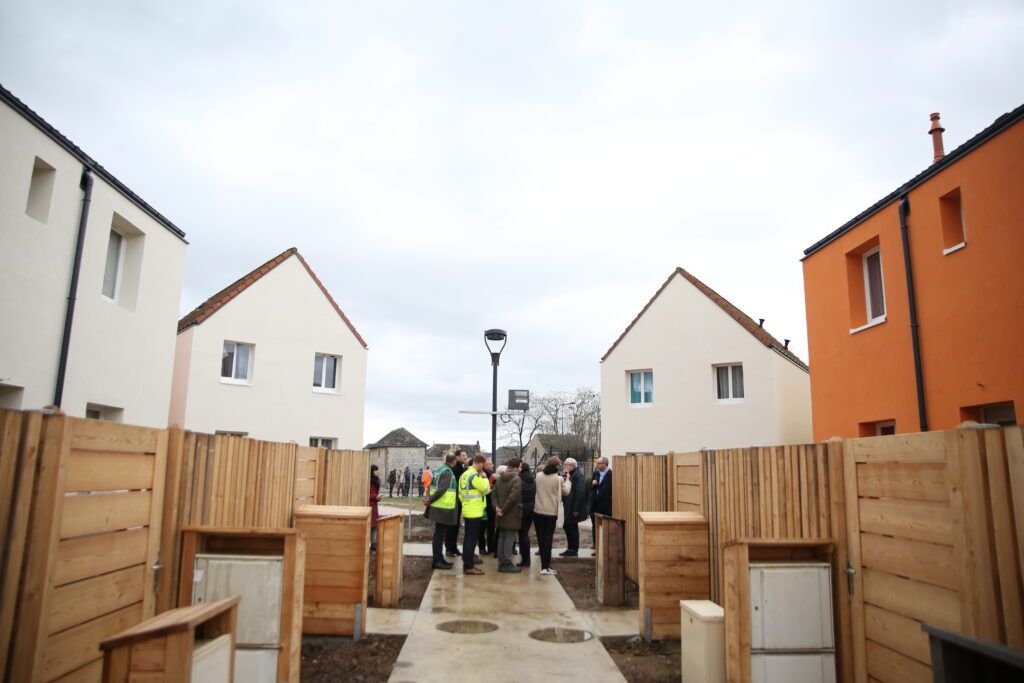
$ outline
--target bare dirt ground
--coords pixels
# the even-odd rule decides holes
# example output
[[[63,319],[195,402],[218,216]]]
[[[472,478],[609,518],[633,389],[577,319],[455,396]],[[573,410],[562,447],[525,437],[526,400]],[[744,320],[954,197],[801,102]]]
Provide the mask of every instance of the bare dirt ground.
[[[662,683],[666,681],[679,681],[681,676],[681,654],[679,641],[657,641],[649,644],[635,637],[601,637],[601,641],[624,676],[629,683]]]
[[[551,567],[558,571],[557,578],[572,600],[577,609],[587,611],[596,611],[626,609],[638,609],[638,585],[626,579],[626,603],[624,607],[608,607],[598,602],[596,595],[595,560],[578,558],[564,559],[553,558]]]
[[[432,563],[432,558],[426,557],[413,557],[405,556],[403,560],[402,593],[398,607],[400,609],[418,609],[430,580],[433,572]],[[374,559],[371,555],[369,577],[368,598],[371,606],[375,606],[373,600],[375,583],[373,571]]]
[[[301,663],[301,682],[306,683],[336,683],[343,680],[349,683],[387,683],[406,636],[366,635],[356,642],[350,638],[318,636],[303,636]]]

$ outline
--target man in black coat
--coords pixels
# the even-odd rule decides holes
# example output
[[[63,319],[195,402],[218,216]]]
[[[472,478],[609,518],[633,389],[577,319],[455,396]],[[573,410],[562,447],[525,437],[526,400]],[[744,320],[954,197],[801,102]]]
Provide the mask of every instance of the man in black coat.
[[[612,474],[607,457],[601,456],[596,461],[591,483],[591,504],[590,517],[592,524],[592,531],[594,538],[594,543],[596,546],[596,533],[595,514],[600,514],[610,516],[612,512]]]
[[[564,521],[563,526],[566,534],[568,549],[559,555],[563,557],[577,557],[579,548],[579,522],[585,518],[586,512],[587,491],[583,473],[578,469],[576,460],[572,458],[567,458],[564,464],[565,470],[571,484],[570,492],[563,500]]]
[[[461,503],[457,498],[455,520],[453,526],[449,527],[445,541],[446,555],[450,557],[462,556],[457,546],[459,527],[459,521],[461,514]],[[454,479],[457,487],[462,475],[467,470],[467,455],[464,449],[455,450],[456,463],[451,468],[454,475]]]
[[[534,474],[525,460],[520,463],[520,474],[522,494],[522,521],[519,533],[520,558],[519,567],[529,567],[531,563],[531,552],[529,532],[530,527],[534,522],[534,510],[536,494],[536,483]]]

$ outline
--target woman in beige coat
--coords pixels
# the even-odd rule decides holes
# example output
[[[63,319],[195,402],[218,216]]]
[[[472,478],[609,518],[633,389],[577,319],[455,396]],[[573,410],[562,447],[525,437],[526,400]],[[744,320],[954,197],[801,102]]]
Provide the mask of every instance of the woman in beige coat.
[[[570,483],[559,474],[561,463],[558,457],[551,457],[543,469],[536,476],[536,494],[534,510],[534,519],[542,566],[541,575],[554,575],[558,572],[550,567],[553,536],[557,522],[558,510],[562,503],[562,498],[570,493]]]

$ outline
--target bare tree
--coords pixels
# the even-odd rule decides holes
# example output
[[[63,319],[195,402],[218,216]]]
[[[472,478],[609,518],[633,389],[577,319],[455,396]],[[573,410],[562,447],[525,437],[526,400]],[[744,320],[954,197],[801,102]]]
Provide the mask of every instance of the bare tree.
[[[546,424],[546,415],[540,403],[536,401],[531,401],[530,409],[526,411],[514,411],[508,416],[502,418],[502,427],[503,435],[511,447],[517,448],[519,458],[523,458],[525,449],[535,435],[543,430]]]
[[[516,413],[504,419],[503,435],[510,445],[518,450],[520,457],[524,457],[526,447],[536,434],[553,434],[557,436],[578,437],[577,443],[582,442],[584,448],[596,455],[600,453],[601,416],[599,392],[583,386],[573,392],[557,391],[531,396],[531,409],[524,413]]]

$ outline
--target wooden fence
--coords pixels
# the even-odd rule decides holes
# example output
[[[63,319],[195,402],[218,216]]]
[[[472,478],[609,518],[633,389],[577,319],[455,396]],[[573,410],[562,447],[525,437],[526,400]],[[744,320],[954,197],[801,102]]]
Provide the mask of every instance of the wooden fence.
[[[187,525],[291,527],[296,501],[365,506],[368,497],[369,455],[362,451],[328,451],[222,435],[214,436],[29,412],[0,410],[0,617],[0,676],[5,681],[99,681],[102,667],[98,645],[102,639],[176,605],[177,582],[181,563],[181,528]]]

